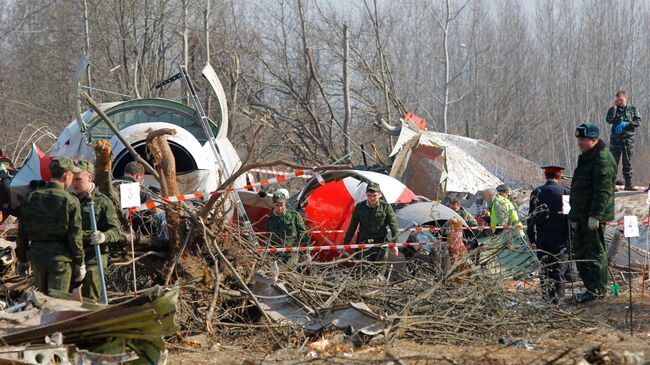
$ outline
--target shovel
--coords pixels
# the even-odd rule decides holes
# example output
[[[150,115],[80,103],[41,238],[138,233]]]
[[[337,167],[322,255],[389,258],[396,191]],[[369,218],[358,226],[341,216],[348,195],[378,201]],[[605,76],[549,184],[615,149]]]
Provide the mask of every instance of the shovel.
[[[99,245],[94,245],[95,252],[98,268],[101,287],[101,291],[102,299],[103,304],[108,304],[106,286],[105,282],[104,271],[102,261],[100,247]],[[91,228],[93,232],[97,232],[97,225],[95,217],[94,203],[92,199],[89,202]]]

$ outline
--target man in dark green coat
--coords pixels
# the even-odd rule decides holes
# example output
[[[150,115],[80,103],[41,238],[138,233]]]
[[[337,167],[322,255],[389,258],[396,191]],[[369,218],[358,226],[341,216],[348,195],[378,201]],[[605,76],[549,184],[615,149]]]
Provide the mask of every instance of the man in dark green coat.
[[[391,233],[393,240],[397,239],[399,232],[399,227],[397,221],[397,217],[391,206],[386,202],[380,199],[382,195],[378,183],[369,183],[366,189],[366,196],[367,200],[356,204],[351,220],[344,239],[344,244],[349,244],[356,233],[357,233],[357,243],[384,243],[387,239],[387,231],[386,226],[390,228]],[[371,248],[366,251],[365,258],[371,261],[383,261],[386,252],[381,248]],[[392,251],[395,256],[399,255],[399,251],[395,246]]]
[[[571,186],[569,219],[576,222],[576,227],[574,256],[576,261],[576,265],[587,291],[579,297],[579,302],[583,302],[604,297],[606,292],[608,265],[605,247],[604,234],[607,222],[614,218],[614,199],[616,172],[616,164],[604,141],[599,138],[599,128],[592,124],[581,124],[576,131],[578,145],[582,153],[579,157],[577,166],[574,172]]]
[[[69,158],[54,158],[49,165],[52,180],[43,187],[36,190],[31,193],[21,209],[18,235],[16,243],[16,253],[18,260],[16,271],[20,275],[26,274],[31,264],[32,269],[37,288],[42,292],[47,294],[52,290],[67,292],[71,291],[71,280],[76,283],[82,282],[85,275],[84,254],[82,242],[81,212],[78,200],[66,190],[73,180],[73,173],[79,170]]]
[[[98,302],[101,298],[101,285],[94,245],[100,245],[103,267],[108,268],[108,244],[115,243],[120,240],[120,222],[114,205],[109,198],[98,190],[93,182],[94,174],[94,165],[88,161],[78,161],[76,165],[80,171],[74,174],[72,188],[80,203],[83,235],[83,246],[87,273],[84,279],[82,289],[82,295]],[[95,220],[97,225],[97,232],[93,232],[90,219],[90,200],[94,203]]]

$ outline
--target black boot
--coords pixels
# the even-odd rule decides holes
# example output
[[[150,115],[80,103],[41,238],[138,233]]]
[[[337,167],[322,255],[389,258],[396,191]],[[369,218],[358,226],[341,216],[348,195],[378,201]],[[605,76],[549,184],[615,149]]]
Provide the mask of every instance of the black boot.
[[[581,294],[578,298],[578,303],[583,303],[597,299],[598,299],[598,295],[595,294],[589,291],[586,292]]]

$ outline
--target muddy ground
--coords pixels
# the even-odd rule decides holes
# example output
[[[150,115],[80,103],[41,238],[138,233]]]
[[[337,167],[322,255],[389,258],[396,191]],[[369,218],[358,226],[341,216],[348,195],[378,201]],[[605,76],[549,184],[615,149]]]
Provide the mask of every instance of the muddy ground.
[[[191,363],[198,364],[427,364],[578,364],[589,350],[597,346],[620,355],[630,352],[643,352],[643,357],[650,360],[650,298],[646,295],[642,303],[640,290],[634,290],[633,301],[634,336],[630,336],[630,326],[627,320],[628,293],[623,291],[618,298],[611,296],[602,300],[581,304],[566,303],[561,306],[579,317],[595,322],[595,325],[581,328],[539,331],[524,324],[519,332],[511,334],[510,340],[524,339],[528,348],[500,344],[451,346],[447,345],[423,345],[407,340],[398,339],[387,343],[377,338],[368,344],[356,348],[348,343],[332,346],[320,353],[314,351],[313,341],[307,341],[304,345],[273,350],[258,343],[266,339],[247,338],[243,337],[233,342],[217,342],[200,335],[197,341],[186,341],[181,344],[170,344],[169,364]],[[329,333],[324,336],[329,339],[341,338],[341,334]]]

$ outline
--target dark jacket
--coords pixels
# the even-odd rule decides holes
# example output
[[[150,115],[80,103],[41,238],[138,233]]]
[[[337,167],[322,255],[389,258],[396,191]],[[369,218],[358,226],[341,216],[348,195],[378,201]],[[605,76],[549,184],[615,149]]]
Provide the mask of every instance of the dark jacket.
[[[397,221],[397,217],[393,209],[387,202],[380,200],[377,206],[373,208],[368,205],[367,200],[356,204],[355,209],[352,215],[351,220],[344,239],[344,244],[349,244],[357,231],[358,226],[359,232],[357,236],[357,242],[364,242],[368,240],[372,240],[376,243],[385,242],[387,235],[387,231],[386,227],[390,228],[393,239],[397,239],[399,232],[399,227]]]
[[[614,217],[614,199],[616,172],[617,172],[615,160],[603,141],[600,139],[595,147],[579,156],[578,163],[573,175],[571,187],[570,200],[571,209],[569,217],[572,221],[586,220],[590,217],[596,218],[602,222],[611,221]]]
[[[562,214],[562,195],[570,195],[570,190],[556,182],[550,181],[544,185],[534,189],[531,195],[529,206],[529,213],[532,217],[528,219],[527,234],[531,243],[535,243],[540,249],[549,248],[557,248],[564,247],[568,244],[569,222],[567,215]],[[542,207],[543,212],[539,212],[532,216],[538,207]]]
[[[611,140],[620,140],[633,138],[635,134],[635,129],[639,127],[641,121],[640,116],[637,110],[634,106],[628,105],[624,108],[616,107],[610,107],[606,116],[606,121],[608,124],[612,124],[611,131]],[[622,122],[627,122],[628,124],[623,130],[621,135],[615,135],[614,129]]]
[[[75,264],[83,264],[84,254],[82,240],[82,227],[79,201],[71,194],[65,191],[63,184],[56,182],[49,182],[45,186],[30,193],[28,198],[21,209],[18,234],[16,245],[16,253],[19,260],[23,262],[28,261],[50,261],[71,262]]]

